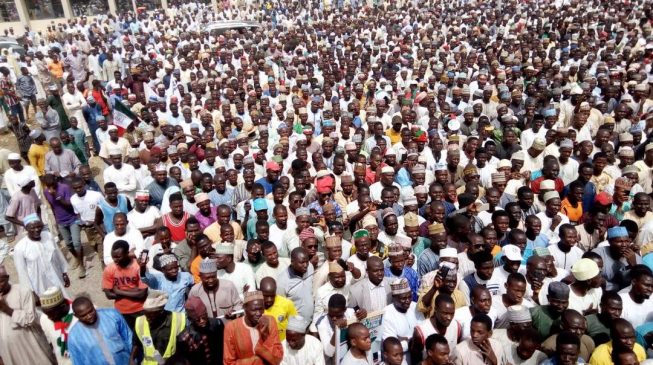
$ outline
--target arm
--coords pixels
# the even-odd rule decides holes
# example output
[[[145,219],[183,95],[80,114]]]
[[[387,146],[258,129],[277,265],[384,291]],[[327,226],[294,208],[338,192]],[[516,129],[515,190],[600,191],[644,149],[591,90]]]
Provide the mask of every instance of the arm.
[[[104,218],[102,210],[98,207],[96,209],[94,225],[98,233],[104,238],[106,235],[105,226],[104,228],[103,220]]]
[[[415,363],[419,363],[422,359],[422,351],[424,347],[421,341],[421,337],[416,327],[413,332],[412,340],[410,341],[409,352],[410,350],[411,360]]]
[[[267,331],[261,331],[261,341],[259,341],[254,349],[255,354],[264,360],[265,363],[274,364],[279,364],[283,359],[283,348],[278,336],[278,330],[275,319],[269,317],[262,317],[262,320],[267,321]]]

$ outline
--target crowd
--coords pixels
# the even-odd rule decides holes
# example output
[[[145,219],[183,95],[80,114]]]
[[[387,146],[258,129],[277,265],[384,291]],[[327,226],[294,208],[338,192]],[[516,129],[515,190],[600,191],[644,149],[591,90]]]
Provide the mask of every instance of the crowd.
[[[238,2],[218,1],[218,11],[202,3],[176,4],[165,10],[75,19],[37,31],[25,28],[25,56],[6,52],[0,57],[0,111],[16,141],[16,151],[0,145],[0,222],[5,239],[0,241],[0,363],[5,365],[44,364],[105,365],[219,364],[554,365],[653,364],[653,73],[653,3],[644,0],[600,1],[553,0],[417,1],[350,0]],[[261,27],[206,33],[209,23],[230,19],[257,21]],[[101,308],[95,298],[71,291],[71,282],[100,288],[113,307]],[[101,283],[86,275],[90,256],[102,267]]]

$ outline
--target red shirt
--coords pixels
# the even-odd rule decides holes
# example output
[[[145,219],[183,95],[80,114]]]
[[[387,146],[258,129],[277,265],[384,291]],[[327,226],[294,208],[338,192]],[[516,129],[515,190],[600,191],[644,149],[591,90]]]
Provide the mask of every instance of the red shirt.
[[[148,287],[140,280],[140,267],[135,259],[128,267],[124,268],[114,263],[107,266],[103,272],[102,279],[102,289],[112,289],[116,288],[120,290],[143,289]],[[143,303],[146,299],[140,300],[136,300],[129,298],[120,298],[115,300],[114,306],[121,314],[129,314],[138,312],[143,310]]]

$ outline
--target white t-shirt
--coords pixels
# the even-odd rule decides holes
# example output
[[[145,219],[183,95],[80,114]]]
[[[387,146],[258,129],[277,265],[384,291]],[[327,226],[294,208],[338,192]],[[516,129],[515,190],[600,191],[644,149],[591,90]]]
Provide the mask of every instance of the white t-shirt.
[[[145,247],[145,242],[140,231],[132,226],[128,226],[125,234],[120,237],[116,235],[115,230],[105,236],[103,243],[103,259],[106,266],[113,262],[111,255],[112,244],[119,240],[123,240],[129,243],[129,248],[131,252],[133,249],[137,258],[143,249],[149,249],[149,247]]]
[[[152,226],[157,219],[162,217],[161,216],[159,209],[154,206],[150,206],[144,211],[146,212],[141,213],[134,209],[127,214],[128,219],[131,226],[137,229],[139,229]]]
[[[622,316],[620,317],[627,320],[636,328],[642,324],[653,320],[653,297],[646,300],[641,304],[634,302],[629,293],[631,287],[627,287],[618,293],[622,299],[623,305]]]
[[[86,194],[82,197],[80,197],[76,194],[73,195],[70,200],[76,214],[78,214],[83,222],[88,223],[94,222],[95,218],[96,209],[98,206],[100,201],[104,199],[103,195],[99,192],[91,190],[86,190]]]

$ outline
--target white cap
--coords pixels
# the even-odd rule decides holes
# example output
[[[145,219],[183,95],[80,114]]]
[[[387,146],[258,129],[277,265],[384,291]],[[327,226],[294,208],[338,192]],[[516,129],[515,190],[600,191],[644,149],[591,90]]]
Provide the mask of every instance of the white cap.
[[[503,254],[508,260],[513,261],[521,261],[522,257],[520,249],[517,246],[510,244],[503,246],[502,251]]]

